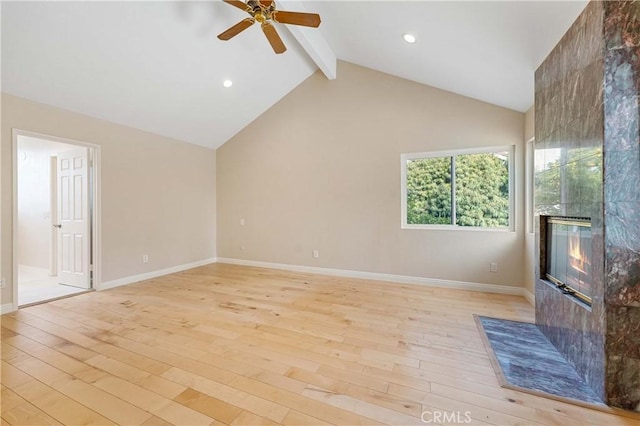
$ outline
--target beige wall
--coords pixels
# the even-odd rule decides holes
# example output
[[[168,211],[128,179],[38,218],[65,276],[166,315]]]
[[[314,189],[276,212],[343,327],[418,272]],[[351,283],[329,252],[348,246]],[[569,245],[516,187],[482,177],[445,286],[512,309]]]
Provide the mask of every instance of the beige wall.
[[[535,137],[535,111],[533,105],[525,114],[525,129],[524,136],[525,142]]]
[[[531,294],[535,294],[534,274],[535,260],[535,237],[534,233],[526,233],[524,254],[525,258],[524,263],[524,286]],[[532,107],[525,113],[525,127],[524,140],[528,141],[535,137],[534,130],[535,119],[534,112],[534,107]],[[533,214],[533,204],[531,210],[530,214]],[[534,179],[532,175],[530,179]]]
[[[12,255],[12,128],[87,142],[101,146],[102,153],[102,278],[103,282],[215,257],[216,230],[215,151],[15,97],[2,93],[1,162],[2,206],[1,210],[2,240],[2,275],[8,279],[8,286],[2,290],[2,305],[12,302],[12,280],[11,275]],[[141,256],[146,253],[151,258],[148,264],[141,264]]]
[[[524,114],[495,106],[339,61],[338,78],[331,82],[317,72],[219,149],[217,154],[218,238],[218,256],[260,261],[513,286],[522,286],[524,250],[523,168],[524,164]],[[428,230],[400,229],[400,153],[443,150],[496,145],[516,145],[516,232]],[[499,264],[499,273],[488,272],[491,261]],[[320,259],[312,259],[313,249],[319,250]]]

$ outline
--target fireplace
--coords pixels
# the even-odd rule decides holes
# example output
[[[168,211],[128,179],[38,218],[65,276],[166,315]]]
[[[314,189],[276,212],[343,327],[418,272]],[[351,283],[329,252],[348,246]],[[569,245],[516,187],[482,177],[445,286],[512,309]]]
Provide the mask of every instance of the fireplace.
[[[547,217],[546,224],[546,264],[543,276],[565,294],[578,300],[590,306],[592,294],[592,246],[591,223],[589,218],[559,217]]]

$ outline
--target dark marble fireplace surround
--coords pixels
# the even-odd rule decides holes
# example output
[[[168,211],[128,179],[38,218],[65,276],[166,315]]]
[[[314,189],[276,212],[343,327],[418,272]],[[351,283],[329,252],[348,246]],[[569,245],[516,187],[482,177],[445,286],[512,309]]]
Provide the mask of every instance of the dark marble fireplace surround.
[[[640,117],[640,1],[592,1],[535,73],[536,239],[538,262],[536,270],[536,324],[576,369],[598,396],[609,405],[640,411]],[[545,222],[540,216],[569,216],[590,218],[592,226],[592,304],[590,308],[563,293],[541,278],[540,258],[545,252],[539,241]]]

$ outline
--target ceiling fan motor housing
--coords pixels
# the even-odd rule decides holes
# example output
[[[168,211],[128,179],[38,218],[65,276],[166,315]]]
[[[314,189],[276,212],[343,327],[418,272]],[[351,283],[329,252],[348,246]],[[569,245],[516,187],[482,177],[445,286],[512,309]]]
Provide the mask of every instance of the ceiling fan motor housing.
[[[270,2],[270,4],[266,5],[259,1],[255,0],[250,0],[247,2],[247,6],[251,15],[260,23],[267,21],[272,19],[272,13],[275,9],[275,6],[273,2]]]

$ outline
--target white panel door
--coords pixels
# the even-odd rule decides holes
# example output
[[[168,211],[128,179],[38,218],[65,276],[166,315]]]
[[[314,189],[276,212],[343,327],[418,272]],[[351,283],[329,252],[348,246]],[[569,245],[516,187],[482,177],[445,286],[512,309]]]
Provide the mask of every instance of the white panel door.
[[[90,237],[89,182],[88,148],[78,148],[67,152],[58,153],[57,172],[57,187],[58,239],[58,272],[59,282],[66,285],[83,288],[91,289],[90,268]]]

